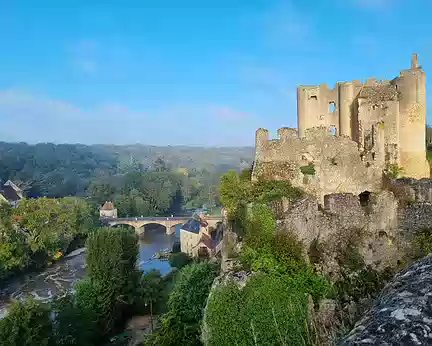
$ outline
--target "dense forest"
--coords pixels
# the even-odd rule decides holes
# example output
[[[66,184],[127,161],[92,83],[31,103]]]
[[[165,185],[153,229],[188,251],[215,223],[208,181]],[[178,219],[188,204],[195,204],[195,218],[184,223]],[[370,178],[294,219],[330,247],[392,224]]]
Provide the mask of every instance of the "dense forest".
[[[239,170],[251,166],[254,148],[206,148],[184,147],[160,147],[140,145],[120,146],[65,144],[57,145],[49,143],[30,145],[23,143],[10,143],[0,142],[0,180],[4,183],[10,178],[25,191],[26,196],[30,198],[43,196],[59,198],[69,196],[88,197],[96,203],[102,203],[107,200],[114,200],[119,206],[120,215],[146,215],[163,214],[198,207],[204,204],[217,204],[217,187],[221,175],[230,169]]]

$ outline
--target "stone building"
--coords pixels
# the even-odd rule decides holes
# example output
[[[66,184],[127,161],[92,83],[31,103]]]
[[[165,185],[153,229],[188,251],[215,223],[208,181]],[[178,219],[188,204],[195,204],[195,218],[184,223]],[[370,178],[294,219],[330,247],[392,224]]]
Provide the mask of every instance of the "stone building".
[[[212,257],[218,254],[221,250],[223,233],[223,227],[221,227],[221,223],[217,223],[215,227],[211,227],[206,220],[203,211],[199,214],[194,214],[180,229],[180,245],[181,251],[193,257],[203,256],[204,257]]]
[[[100,217],[103,218],[117,218],[118,216],[117,212],[117,208],[115,208],[113,202],[109,201],[106,201],[100,210]]]
[[[297,88],[298,102],[298,129],[282,128],[278,130],[278,139],[269,140],[269,132],[264,129],[258,129],[256,135],[256,149],[254,169],[252,178],[291,180],[294,185],[304,188],[307,192],[315,194],[322,202],[324,194],[346,192],[358,194],[366,190],[376,190],[381,184],[382,171],[389,165],[395,165],[403,169],[403,174],[408,177],[421,178],[430,177],[430,169],[426,157],[425,138],[426,116],[426,77],[418,63],[418,56],[413,53],[411,68],[400,72],[400,75],[392,80],[367,79],[365,83],[355,81],[338,83],[333,90],[326,85],[312,86],[301,86]]]

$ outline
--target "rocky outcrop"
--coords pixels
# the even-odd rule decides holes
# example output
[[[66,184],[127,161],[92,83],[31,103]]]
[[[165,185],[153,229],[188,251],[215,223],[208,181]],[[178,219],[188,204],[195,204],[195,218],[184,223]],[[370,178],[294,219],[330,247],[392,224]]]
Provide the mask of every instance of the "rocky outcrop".
[[[405,270],[397,274],[389,284],[384,288],[375,304],[356,325],[349,335],[343,340],[340,346],[357,345],[432,345],[432,256],[429,256],[412,264]]]

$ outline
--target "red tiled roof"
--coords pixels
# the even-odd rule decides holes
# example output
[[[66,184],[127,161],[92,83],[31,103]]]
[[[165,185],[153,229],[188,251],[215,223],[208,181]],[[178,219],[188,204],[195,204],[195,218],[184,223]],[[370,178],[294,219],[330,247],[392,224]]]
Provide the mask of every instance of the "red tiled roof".
[[[114,206],[115,205],[111,202],[105,202],[104,206],[103,204],[102,210],[111,210],[115,209]]]

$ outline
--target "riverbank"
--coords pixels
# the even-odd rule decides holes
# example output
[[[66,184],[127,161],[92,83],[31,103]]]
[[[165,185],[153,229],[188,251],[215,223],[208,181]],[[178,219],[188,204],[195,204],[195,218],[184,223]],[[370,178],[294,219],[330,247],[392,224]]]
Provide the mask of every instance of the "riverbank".
[[[80,280],[86,278],[85,248],[81,247],[70,252],[68,254],[41,270],[26,273],[9,280],[6,285],[2,290],[0,297],[0,319],[4,317],[11,300],[16,299],[24,299],[28,296],[40,301],[48,301],[55,296],[60,296],[74,291],[74,285]],[[175,235],[168,235],[164,232],[148,232],[139,239],[139,256],[138,263],[139,269],[145,272],[155,269],[160,271],[163,276],[165,276],[172,271],[168,261],[163,261],[158,259],[152,258],[155,253],[159,252],[163,249],[171,248],[175,239]]]

